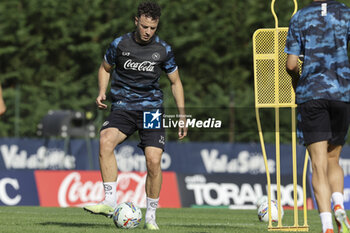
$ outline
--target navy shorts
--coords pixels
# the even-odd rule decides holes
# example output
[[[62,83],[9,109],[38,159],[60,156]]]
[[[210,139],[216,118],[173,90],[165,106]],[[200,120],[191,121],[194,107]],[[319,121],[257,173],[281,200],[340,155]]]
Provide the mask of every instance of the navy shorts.
[[[302,132],[302,136],[301,140],[304,145],[309,145],[316,142],[324,141],[328,141],[332,145],[344,145],[349,126],[350,120],[350,103],[338,101],[327,100],[321,99],[313,100],[298,105],[297,109],[299,114],[298,119],[298,129]]]
[[[118,110],[113,110],[110,114],[106,119],[102,126],[101,131],[107,128],[116,128],[126,135],[128,137],[132,135],[135,131],[139,132],[140,143],[137,145],[142,149],[146,148],[144,147],[151,146],[163,149],[164,151],[165,139],[165,131],[163,127],[159,129],[143,129],[143,111]]]

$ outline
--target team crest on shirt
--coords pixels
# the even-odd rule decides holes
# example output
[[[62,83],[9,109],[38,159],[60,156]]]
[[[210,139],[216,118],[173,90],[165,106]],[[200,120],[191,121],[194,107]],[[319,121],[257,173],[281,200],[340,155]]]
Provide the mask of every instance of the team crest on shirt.
[[[160,54],[157,52],[156,52],[152,54],[152,58],[154,61],[158,61],[160,58]]]

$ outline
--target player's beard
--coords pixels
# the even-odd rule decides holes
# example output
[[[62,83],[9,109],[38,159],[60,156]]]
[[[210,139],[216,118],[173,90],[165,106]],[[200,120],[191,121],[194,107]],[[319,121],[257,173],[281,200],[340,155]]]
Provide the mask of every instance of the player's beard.
[[[138,29],[137,29],[135,33],[135,38],[138,43],[143,44],[148,44],[150,41],[152,37],[150,37],[146,40],[142,39],[142,37]]]

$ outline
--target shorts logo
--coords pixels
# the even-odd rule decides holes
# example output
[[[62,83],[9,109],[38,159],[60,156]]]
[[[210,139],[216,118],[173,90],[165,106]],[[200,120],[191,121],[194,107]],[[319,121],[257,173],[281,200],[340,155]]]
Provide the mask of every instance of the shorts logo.
[[[103,124],[103,126],[107,126],[109,123],[109,121],[105,121]]]
[[[143,128],[146,129],[160,129],[161,127],[161,123],[160,116],[163,115],[159,112],[159,108],[157,111],[143,112]]]
[[[164,146],[165,144],[165,140],[164,136],[160,136],[159,143],[163,144]]]
[[[158,61],[160,58],[160,54],[156,52],[152,54],[152,58],[154,61]]]

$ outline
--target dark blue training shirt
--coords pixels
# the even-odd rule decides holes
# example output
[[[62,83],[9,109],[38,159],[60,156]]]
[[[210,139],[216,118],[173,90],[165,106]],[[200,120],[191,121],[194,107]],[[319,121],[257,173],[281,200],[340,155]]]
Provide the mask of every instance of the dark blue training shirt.
[[[313,2],[308,6],[298,11],[291,19],[286,43],[285,52],[289,54],[298,55],[304,55],[304,61],[301,75],[296,90],[296,99],[297,103],[302,103],[314,99],[323,99],[350,102],[350,68],[347,51],[350,33],[350,9],[343,4],[332,0]]]
[[[120,109],[127,110],[135,110],[158,109],[162,107],[163,99],[163,94],[159,86],[159,80],[162,70],[168,74],[174,72],[177,68],[174,56],[170,46],[163,41],[156,35],[151,39],[150,43],[143,45],[137,43],[134,38],[134,32],[131,32],[115,39],[110,45],[106,52],[104,59],[109,64],[115,67],[112,74],[111,90],[112,98],[112,110]]]

